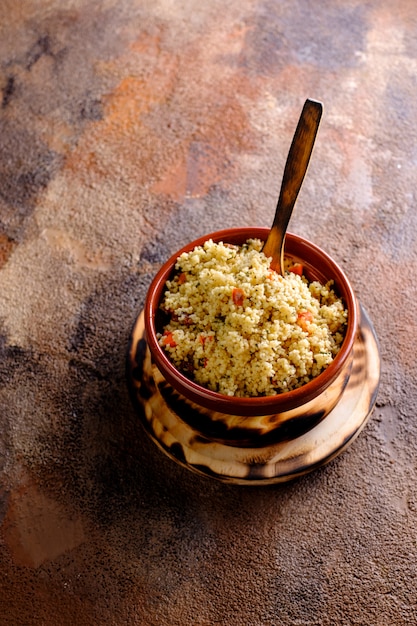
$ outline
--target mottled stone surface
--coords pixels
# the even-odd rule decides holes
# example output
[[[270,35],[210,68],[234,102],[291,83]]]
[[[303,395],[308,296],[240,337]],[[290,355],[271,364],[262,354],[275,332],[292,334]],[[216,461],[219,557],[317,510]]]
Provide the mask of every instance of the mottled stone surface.
[[[169,0],[70,0],[2,0],[0,7],[0,547],[0,624],[6,626],[164,625],[168,626],[393,625],[416,624],[417,536],[416,316],[417,18],[414,0],[324,0],[246,0],[173,2]],[[270,488],[232,487],[199,477],[171,462],[146,438],[130,404],[125,383],[125,356],[129,334],[151,279],[163,260],[189,239],[230,225],[267,225],[272,221],[285,159],[301,107],[307,96],[324,102],[324,114],[311,165],[291,221],[291,230],[321,245],[346,269],[377,330],[383,361],[379,402],[365,429],[351,447],[330,464],[294,482]]]

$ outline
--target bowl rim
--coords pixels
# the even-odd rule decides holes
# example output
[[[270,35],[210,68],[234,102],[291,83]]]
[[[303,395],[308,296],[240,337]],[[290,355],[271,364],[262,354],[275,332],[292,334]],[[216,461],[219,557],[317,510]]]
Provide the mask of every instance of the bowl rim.
[[[243,397],[229,396],[208,389],[189,379],[176,368],[158,342],[155,325],[155,320],[166,281],[173,272],[176,261],[181,254],[189,251],[211,239],[218,244],[221,240],[227,242],[229,238],[243,242],[252,238],[266,239],[269,229],[265,227],[234,227],[211,232],[188,243],[168,258],[155,275],[147,292],[144,309],[145,337],[149,347],[152,359],[167,381],[181,394],[197,404],[217,412],[245,416],[269,415],[291,410],[310,401],[324,391],[336,378],[351,353],[357,333],[359,321],[359,305],[350,281],[345,273],[335,260],[317,245],[300,236],[287,231],[285,245],[288,255],[300,260],[313,272],[312,279],[330,279],[324,273],[319,271],[316,266],[304,259],[304,254],[308,254],[308,259],[320,259],[322,264],[332,268],[333,278],[337,292],[342,296],[348,312],[348,322],[345,336],[340,350],[330,365],[315,378],[296,389],[271,396]],[[291,252],[295,248],[303,254],[295,254]]]

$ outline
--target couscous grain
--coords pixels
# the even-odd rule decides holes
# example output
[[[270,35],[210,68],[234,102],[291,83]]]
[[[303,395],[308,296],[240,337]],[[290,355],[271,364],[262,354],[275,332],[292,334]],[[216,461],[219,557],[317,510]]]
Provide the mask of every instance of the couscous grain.
[[[324,285],[317,282],[309,283],[303,275],[301,266],[294,266],[282,276],[270,269],[270,260],[262,252],[263,241],[251,239],[241,246],[209,241],[178,258],[175,277],[167,282],[161,308],[170,318],[159,337],[159,342],[177,368],[199,384],[219,393],[231,396],[248,397],[274,395],[300,387],[321,373],[333,360],[340,348],[346,330],[347,312],[342,301],[334,292],[331,281]]]

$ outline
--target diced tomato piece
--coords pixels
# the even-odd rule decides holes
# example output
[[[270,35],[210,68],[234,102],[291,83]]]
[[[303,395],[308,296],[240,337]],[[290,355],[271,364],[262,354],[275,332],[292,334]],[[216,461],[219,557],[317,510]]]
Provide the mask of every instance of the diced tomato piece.
[[[236,306],[243,306],[244,299],[245,295],[243,290],[239,288],[234,288],[232,292],[232,297],[233,301]]]
[[[211,341],[213,340],[213,336],[211,335],[200,335],[199,339],[200,343],[204,346],[204,345],[207,341]]]
[[[163,333],[164,339],[164,345],[172,347],[176,347],[177,345],[173,337],[173,333],[170,331],[166,331]]]
[[[187,280],[187,278],[186,273],[183,272],[179,274],[178,278],[178,282],[180,285],[185,283]]]
[[[303,271],[304,269],[302,264],[300,263],[295,263],[295,264],[289,267],[288,270],[290,272],[298,275],[301,276],[303,275]]]
[[[313,320],[313,315],[311,311],[302,311],[297,314],[297,322],[298,324],[302,329],[303,330],[307,332],[310,324]]]

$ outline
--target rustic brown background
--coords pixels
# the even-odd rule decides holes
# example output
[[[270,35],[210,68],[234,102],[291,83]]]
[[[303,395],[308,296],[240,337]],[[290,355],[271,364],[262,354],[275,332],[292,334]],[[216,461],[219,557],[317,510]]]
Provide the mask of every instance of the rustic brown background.
[[[397,625],[417,623],[416,339],[417,17],[415,0],[212,0],[208,2],[157,0],[2,0],[0,4],[0,513],[0,624],[6,626],[162,625],[166,626]],[[286,155],[304,98],[322,99],[325,111],[311,164],[290,228],[325,248],[346,269],[377,330],[383,361],[379,402],[366,428],[348,450],[329,465],[291,484],[267,488],[232,487],[199,477],[173,463],[147,440],[131,407],[126,390],[124,363],[129,334],[151,279],[163,260],[188,240],[226,226],[271,224]]]

